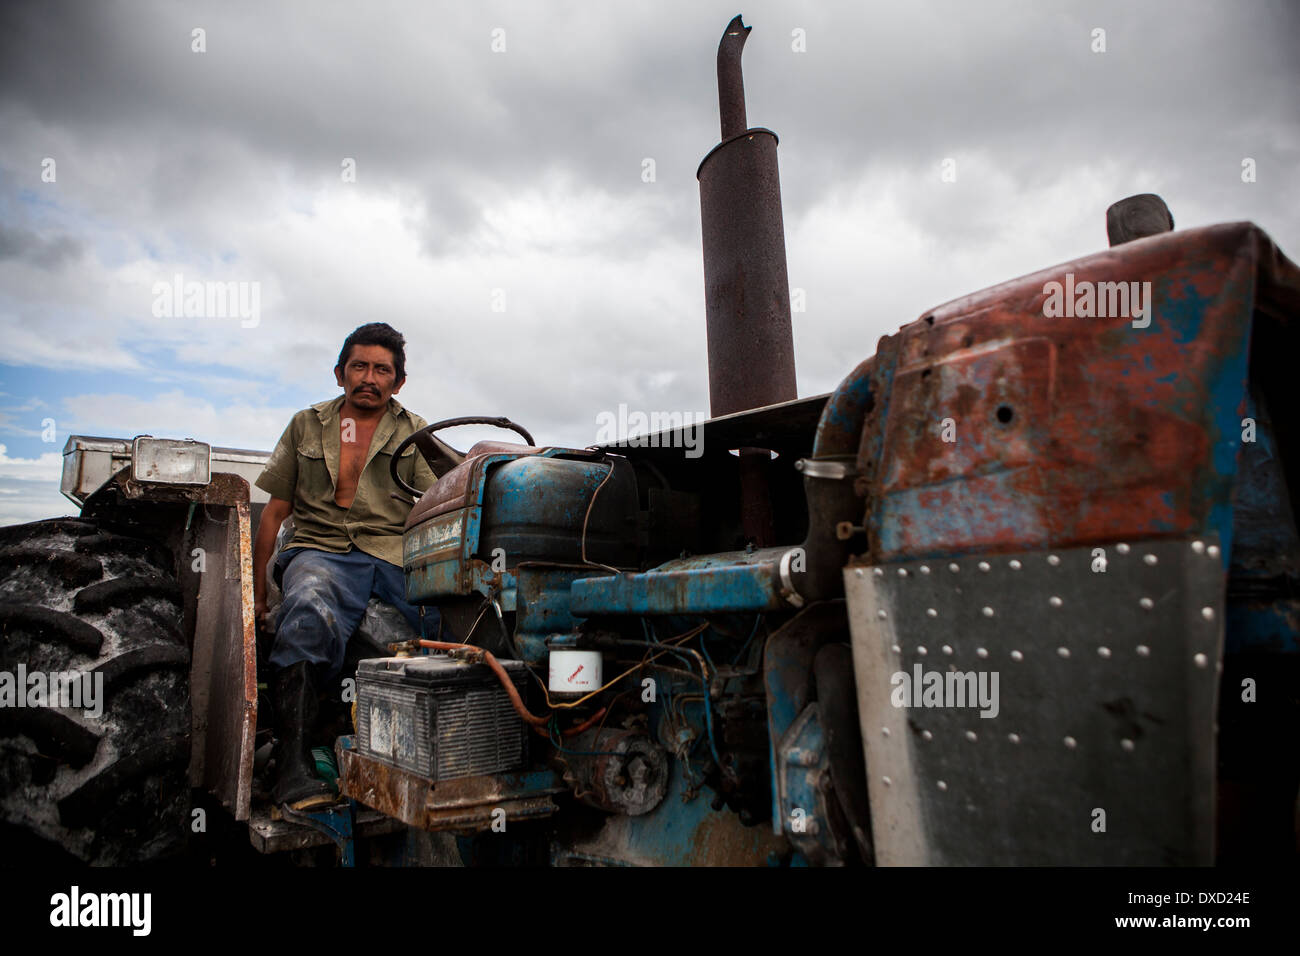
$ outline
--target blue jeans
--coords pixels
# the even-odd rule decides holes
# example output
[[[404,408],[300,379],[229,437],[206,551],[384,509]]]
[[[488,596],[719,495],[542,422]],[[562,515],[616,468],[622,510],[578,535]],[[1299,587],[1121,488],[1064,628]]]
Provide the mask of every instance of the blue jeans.
[[[401,568],[354,548],[342,554],[301,547],[283,549],[275,564],[276,579],[282,579],[283,602],[278,609],[275,639],[269,661],[277,669],[303,661],[315,663],[328,681],[336,680],[341,673],[348,640],[359,625],[372,595],[396,607],[418,633],[424,634],[419,609],[405,600],[405,579]],[[439,614],[436,608],[426,608],[426,618],[434,634],[438,632]]]

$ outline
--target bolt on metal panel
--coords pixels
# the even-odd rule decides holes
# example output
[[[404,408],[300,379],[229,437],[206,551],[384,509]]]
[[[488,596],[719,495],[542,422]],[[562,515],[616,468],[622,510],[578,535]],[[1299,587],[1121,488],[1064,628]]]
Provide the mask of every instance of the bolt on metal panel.
[[[846,569],[846,586],[877,859],[880,864],[947,865],[1208,865],[1214,860],[1215,719],[1223,636],[1224,582],[1217,538],[1148,541],[1055,551],[943,558]]]

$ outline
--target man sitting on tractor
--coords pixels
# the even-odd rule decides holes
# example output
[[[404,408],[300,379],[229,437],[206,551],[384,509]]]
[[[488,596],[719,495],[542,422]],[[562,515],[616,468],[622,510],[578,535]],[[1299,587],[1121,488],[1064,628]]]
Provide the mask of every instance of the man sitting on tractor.
[[[263,622],[267,614],[265,573],[281,524],[292,514],[295,532],[278,556],[273,573],[283,592],[271,655],[277,777],[273,802],[299,811],[333,801],[331,788],[315,775],[308,740],[317,711],[319,686],[339,680],[349,637],[357,629],[372,595],[398,608],[416,630],[421,631],[420,611],[406,601],[402,561],[402,530],[411,504],[396,496],[390,473],[391,455],[401,441],[428,423],[393,399],[405,381],[404,337],[386,323],[369,323],[354,330],[345,340],[334,373],[344,394],[295,413],[256,483],[271,496],[259,523],[254,552],[255,614]],[[399,464],[399,474],[412,486],[423,491],[437,480],[426,462],[411,446]]]

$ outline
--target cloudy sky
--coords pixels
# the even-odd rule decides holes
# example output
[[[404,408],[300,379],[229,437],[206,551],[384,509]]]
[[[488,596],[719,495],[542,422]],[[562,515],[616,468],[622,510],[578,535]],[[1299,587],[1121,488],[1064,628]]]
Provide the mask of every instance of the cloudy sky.
[[[800,396],[829,391],[888,333],[949,298],[1105,248],[1104,207],[1133,192],[1160,192],[1182,228],[1249,218],[1264,228],[1291,258],[1300,258],[1300,5],[1280,2],[953,3],[780,2],[246,3],[92,2],[7,4],[0,8],[0,524],[72,512],[56,488],[67,434],[194,437],[214,444],[269,449],[295,410],[338,393],[331,373],[343,336],[364,321],[386,320],[407,335],[409,380],[398,398],[429,420],[471,414],[509,415],[547,444],[591,444],[602,410],[708,410],[697,163],[719,139],[714,53],[726,22],[739,11],[753,29],[743,54],[749,123],[777,130],[790,280],[807,304],[793,319]],[[181,281],[256,283],[259,314],[169,315],[155,288]],[[1255,160],[1256,182],[1242,182],[1243,159]],[[957,180],[940,175],[950,157]]]

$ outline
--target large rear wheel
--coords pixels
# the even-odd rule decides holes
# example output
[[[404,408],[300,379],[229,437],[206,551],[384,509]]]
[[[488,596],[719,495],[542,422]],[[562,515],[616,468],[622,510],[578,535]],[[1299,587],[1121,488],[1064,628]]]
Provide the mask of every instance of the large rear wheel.
[[[188,766],[190,754],[189,649],[182,630],[182,608],[173,555],[163,546],[114,527],[108,521],[67,518],[0,528],[0,848],[0,861],[10,866],[73,859],[96,865],[130,865],[170,858],[185,850],[189,828]]]

